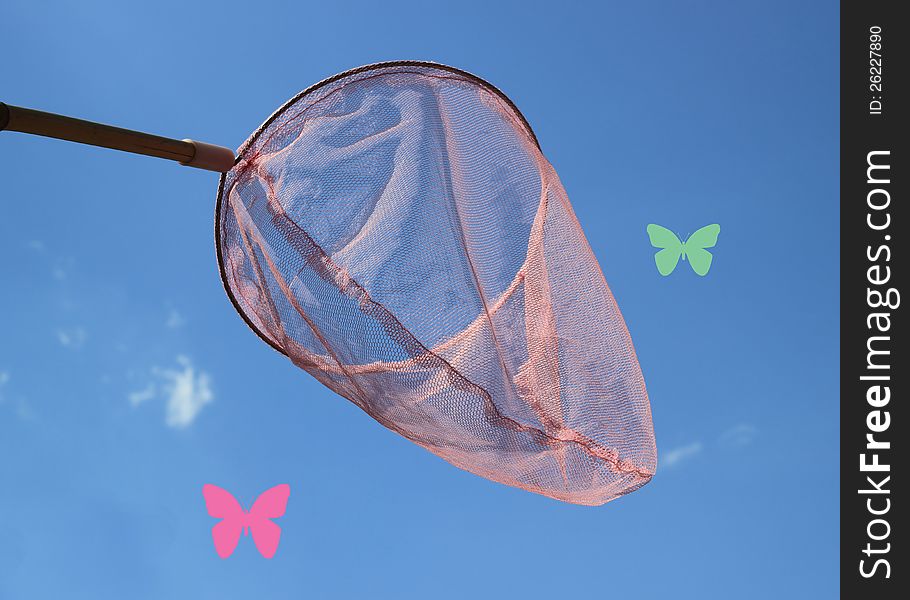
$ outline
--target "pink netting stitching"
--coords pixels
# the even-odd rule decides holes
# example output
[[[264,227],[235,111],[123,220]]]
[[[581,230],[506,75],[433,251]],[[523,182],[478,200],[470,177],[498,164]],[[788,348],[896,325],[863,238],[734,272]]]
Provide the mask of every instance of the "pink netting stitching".
[[[574,503],[598,505],[647,484],[656,469],[656,454],[648,396],[627,328],[560,183],[518,110],[486,82],[449,67],[424,63],[388,63],[352,71],[317,85],[284,106],[241,148],[237,166],[223,177],[219,195],[218,250],[226,289],[243,317],[264,339],[334,391],[351,400],[379,422],[461,468],[490,479]]]

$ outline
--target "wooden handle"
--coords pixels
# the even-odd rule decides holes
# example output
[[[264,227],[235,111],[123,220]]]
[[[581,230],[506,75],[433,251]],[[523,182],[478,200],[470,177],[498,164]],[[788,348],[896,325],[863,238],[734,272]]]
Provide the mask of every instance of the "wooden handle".
[[[231,169],[235,161],[233,151],[227,148],[186,140],[177,140],[64,116],[0,103],[0,129],[38,135],[177,161],[185,165],[218,172],[223,172]]]

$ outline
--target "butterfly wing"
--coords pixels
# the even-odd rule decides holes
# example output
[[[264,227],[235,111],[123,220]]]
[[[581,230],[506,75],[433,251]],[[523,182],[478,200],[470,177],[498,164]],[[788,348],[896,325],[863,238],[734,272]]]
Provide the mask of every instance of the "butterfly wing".
[[[719,224],[712,224],[701,228],[692,234],[686,241],[684,246],[686,254],[694,271],[700,276],[704,276],[708,273],[713,259],[713,255],[705,249],[715,247],[720,230]]]
[[[275,555],[280,541],[281,529],[276,523],[264,518],[254,518],[251,526],[251,530],[254,542],[257,548],[263,557],[270,559]]]
[[[251,524],[250,529],[255,544],[260,553],[266,558],[272,558],[276,553],[280,540],[281,528],[270,520],[284,515],[290,492],[289,484],[281,484],[262,493],[253,505],[250,511]]]
[[[216,524],[212,529],[212,536],[216,552],[220,558],[224,559],[228,557],[233,553],[237,546],[242,532],[243,527],[239,519],[225,519]]]
[[[658,248],[663,248],[655,254],[655,263],[661,275],[666,276],[673,272],[677,265],[682,254],[683,244],[673,232],[661,226],[654,224],[647,225],[647,231],[652,246]]]
[[[238,544],[243,528],[243,509],[237,500],[227,491],[210,483],[203,486],[203,494],[209,515],[222,520],[213,527],[212,532],[214,546],[219,557],[226,558],[232,554]]]

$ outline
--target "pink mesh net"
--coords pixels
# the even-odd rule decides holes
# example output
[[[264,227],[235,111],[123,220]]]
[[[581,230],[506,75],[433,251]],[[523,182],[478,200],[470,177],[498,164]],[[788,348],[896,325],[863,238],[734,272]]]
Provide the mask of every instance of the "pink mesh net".
[[[243,318],[262,338],[331,389],[355,403],[382,424],[459,467],[489,479],[574,503],[599,505],[646,484],[655,472],[656,456],[649,402],[628,330],[554,170],[541,153],[531,129],[513,104],[498,89],[468,73],[433,63],[399,62],[360,67],[319,83],[285,104],[241,147],[236,167],[221,179],[216,227],[218,255],[226,290]]]

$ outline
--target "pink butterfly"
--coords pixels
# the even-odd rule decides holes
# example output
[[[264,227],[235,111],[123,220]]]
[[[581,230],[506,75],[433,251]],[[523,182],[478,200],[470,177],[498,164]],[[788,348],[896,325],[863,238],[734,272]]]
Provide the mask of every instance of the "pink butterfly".
[[[239,502],[226,490],[211,484],[207,484],[202,488],[209,516],[223,519],[212,528],[212,536],[217,554],[224,560],[233,553],[239,541],[241,534],[251,533],[255,544],[262,556],[269,559],[275,555],[279,544],[281,528],[270,520],[284,515],[290,492],[289,484],[281,484],[262,493],[254,503],[249,511],[244,511]]]

